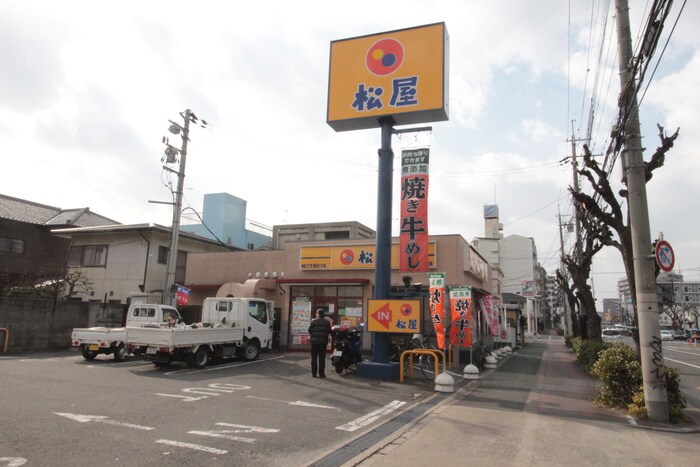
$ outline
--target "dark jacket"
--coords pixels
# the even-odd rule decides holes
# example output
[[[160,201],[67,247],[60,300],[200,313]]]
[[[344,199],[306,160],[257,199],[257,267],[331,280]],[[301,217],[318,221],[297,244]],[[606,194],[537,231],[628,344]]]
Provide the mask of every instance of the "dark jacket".
[[[332,333],[331,325],[330,321],[324,318],[316,318],[312,320],[310,325],[308,329],[308,333],[310,334],[310,342],[313,346],[313,344],[326,344],[328,341],[328,336]]]

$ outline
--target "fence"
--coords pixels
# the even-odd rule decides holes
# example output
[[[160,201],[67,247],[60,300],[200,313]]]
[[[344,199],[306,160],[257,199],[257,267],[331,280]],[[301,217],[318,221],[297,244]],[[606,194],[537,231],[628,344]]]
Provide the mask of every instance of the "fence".
[[[76,327],[107,326],[121,326],[125,307],[119,304],[105,304],[94,302],[59,301],[32,299],[20,299],[0,298],[0,328],[6,328],[8,333],[2,337],[8,341],[2,343],[3,347],[7,342],[7,351],[14,352],[62,348],[69,348],[72,329]]]

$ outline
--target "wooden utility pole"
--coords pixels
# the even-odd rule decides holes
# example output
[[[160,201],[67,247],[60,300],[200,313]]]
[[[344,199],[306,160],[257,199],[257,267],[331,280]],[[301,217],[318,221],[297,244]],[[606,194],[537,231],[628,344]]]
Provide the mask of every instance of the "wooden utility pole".
[[[623,176],[626,180],[628,191],[629,220],[632,236],[633,262],[636,286],[636,295],[640,350],[643,378],[644,397],[648,416],[651,420],[659,422],[669,422],[669,416],[665,373],[659,322],[659,308],[651,243],[644,162],[641,140],[631,34],[629,21],[628,0],[615,0],[621,96],[620,103],[624,116],[622,134],[624,138],[623,161]]]

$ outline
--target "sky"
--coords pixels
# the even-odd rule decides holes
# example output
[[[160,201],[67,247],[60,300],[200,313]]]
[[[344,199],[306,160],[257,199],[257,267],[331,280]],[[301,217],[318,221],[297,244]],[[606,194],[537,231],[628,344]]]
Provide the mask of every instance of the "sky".
[[[188,108],[208,124],[191,128],[182,205],[201,212],[204,194],[226,192],[247,201],[247,219],[269,226],[313,222],[358,221],[376,230],[378,129],[336,132],[326,123],[330,41],[443,22],[449,34],[449,121],[429,123],[433,131],[395,135],[393,234],[398,235],[399,154],[402,149],[430,147],[429,234],[459,234],[468,241],[484,234],[483,205],[498,204],[504,235],[534,237],[540,263],[551,275],[560,266],[560,222],[571,223],[573,210],[567,189],[573,180],[571,164],[559,162],[572,154],[572,136],[580,154],[582,141],[589,136],[593,154],[605,153],[616,111],[619,84],[613,4],[609,1],[514,0],[476,1],[269,1],[251,2],[161,0],[109,2],[66,0],[0,0],[0,194],[67,209],[84,207],[118,222],[172,224],[172,207],[148,201],[171,201],[176,177],[163,169],[163,135],[178,147],[179,140],[168,133],[169,120],[182,123],[180,114]],[[687,280],[700,281],[699,191],[700,103],[700,4],[677,0],[673,5],[645,79],[640,110],[646,161],[659,144],[657,123],[670,134],[680,127],[680,137],[647,187],[652,239],[662,233],[675,251],[677,269]],[[619,253],[608,247],[595,258],[592,275],[599,311],[604,298],[617,298],[616,282],[625,276]],[[630,0],[632,37],[635,50],[652,1]],[[563,228],[564,251],[570,251],[574,235]],[[612,168],[613,180],[620,181],[620,164]]]

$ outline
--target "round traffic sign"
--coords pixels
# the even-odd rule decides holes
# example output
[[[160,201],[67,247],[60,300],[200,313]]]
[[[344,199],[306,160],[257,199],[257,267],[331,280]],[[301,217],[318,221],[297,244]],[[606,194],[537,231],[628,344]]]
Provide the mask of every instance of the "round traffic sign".
[[[662,271],[667,272],[672,272],[675,262],[675,258],[673,250],[671,246],[666,240],[661,240],[657,242],[655,251],[656,261]]]

